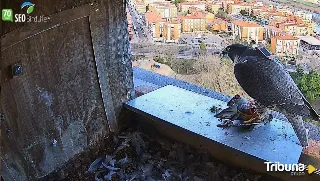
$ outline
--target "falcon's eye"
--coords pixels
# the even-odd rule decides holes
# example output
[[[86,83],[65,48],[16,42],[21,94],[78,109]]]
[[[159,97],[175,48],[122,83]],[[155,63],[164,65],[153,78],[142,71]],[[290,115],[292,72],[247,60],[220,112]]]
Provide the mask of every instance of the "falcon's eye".
[[[231,49],[232,48],[228,47],[227,46],[226,51],[230,51]]]

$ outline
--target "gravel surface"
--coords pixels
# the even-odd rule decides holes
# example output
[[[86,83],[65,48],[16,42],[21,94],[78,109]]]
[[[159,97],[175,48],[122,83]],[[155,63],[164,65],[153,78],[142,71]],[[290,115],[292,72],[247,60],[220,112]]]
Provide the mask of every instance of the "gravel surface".
[[[195,181],[270,181],[280,180],[264,175],[233,167],[212,159],[209,154],[202,152],[184,144],[160,138],[156,135],[152,136],[130,130],[124,133],[123,136],[115,137],[114,139],[118,146],[112,154],[102,156],[92,163],[88,171],[92,173],[92,177],[97,181],[111,180],[114,181],[122,181],[126,180],[131,181]]]

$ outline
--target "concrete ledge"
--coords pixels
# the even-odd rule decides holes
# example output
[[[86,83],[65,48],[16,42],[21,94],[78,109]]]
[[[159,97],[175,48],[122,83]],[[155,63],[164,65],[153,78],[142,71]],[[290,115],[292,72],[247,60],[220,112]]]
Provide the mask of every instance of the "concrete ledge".
[[[169,77],[155,73],[139,68],[133,66],[134,84],[136,86],[140,85],[144,82],[150,85],[156,85],[160,87],[162,87],[168,85],[173,85],[193,92],[213,98],[226,102],[232,97],[217,92],[211,91],[213,90],[208,89],[186,82]]]
[[[149,125],[165,135],[194,146],[207,149],[215,157],[221,160],[238,166],[265,173],[267,168],[263,161],[269,161],[285,163],[298,163],[302,148],[297,143],[298,141],[290,124],[282,121],[274,120],[272,125],[258,128],[251,132],[243,132],[233,129],[226,130],[216,127],[217,121],[208,110],[212,105],[217,104],[221,107],[225,106],[225,102],[221,101],[197,94],[172,86],[167,86],[130,101],[125,104],[126,108],[136,113],[136,116],[142,117],[146,117],[143,126]],[[286,173],[271,173],[271,175],[275,175],[280,178],[288,180],[305,180],[300,177],[292,177]],[[307,180],[311,180],[315,176],[308,176]],[[318,176],[315,180],[319,179]]]
[[[135,87],[142,86],[140,85],[155,87],[159,88],[168,85],[172,85],[183,88],[190,91],[203,95],[226,102],[232,97],[199,86],[186,82],[169,77],[139,68],[135,67],[133,68],[134,78],[134,83]],[[300,159],[300,163],[303,163],[307,165],[311,164],[317,168],[320,168],[320,160],[318,156],[315,157],[314,154],[310,155],[307,149],[302,155]],[[320,145],[320,128],[306,121],[305,123],[306,128],[310,130],[309,133],[310,138],[314,140],[319,142]],[[287,118],[280,113],[274,112],[273,116],[278,119],[286,122]],[[146,94],[150,91],[145,91]],[[147,88],[142,88],[145,90]]]

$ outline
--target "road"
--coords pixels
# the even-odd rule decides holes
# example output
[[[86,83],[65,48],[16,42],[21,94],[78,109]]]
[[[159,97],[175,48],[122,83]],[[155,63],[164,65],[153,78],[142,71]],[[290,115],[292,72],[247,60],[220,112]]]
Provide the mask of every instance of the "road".
[[[145,20],[144,15],[139,15],[136,11],[132,4],[131,3],[127,3],[127,6],[129,11],[132,18],[132,22],[134,34],[133,42],[131,43],[144,42],[150,42],[152,41],[152,37],[148,30],[147,29]]]

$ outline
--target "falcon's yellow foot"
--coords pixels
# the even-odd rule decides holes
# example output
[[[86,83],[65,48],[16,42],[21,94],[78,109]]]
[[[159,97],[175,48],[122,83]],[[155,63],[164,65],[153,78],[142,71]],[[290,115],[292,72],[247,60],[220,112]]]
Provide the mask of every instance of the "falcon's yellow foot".
[[[254,123],[259,120],[259,117],[254,117],[252,118],[251,118],[248,120],[243,121],[243,124],[250,124]]]

